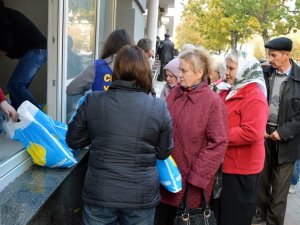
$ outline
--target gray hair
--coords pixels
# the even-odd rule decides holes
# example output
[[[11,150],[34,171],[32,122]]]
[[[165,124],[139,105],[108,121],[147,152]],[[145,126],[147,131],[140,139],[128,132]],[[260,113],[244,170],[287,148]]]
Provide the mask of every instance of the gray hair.
[[[219,78],[223,79],[225,78],[226,70],[226,63],[224,58],[218,55],[212,55],[212,71],[217,71],[219,75]]]
[[[152,40],[148,38],[143,38],[139,40],[137,44],[137,46],[141,48],[144,52],[147,52],[152,49]]]
[[[225,58],[225,60],[226,62],[230,60],[238,64],[238,52],[234,50],[230,52],[230,54],[229,52]]]

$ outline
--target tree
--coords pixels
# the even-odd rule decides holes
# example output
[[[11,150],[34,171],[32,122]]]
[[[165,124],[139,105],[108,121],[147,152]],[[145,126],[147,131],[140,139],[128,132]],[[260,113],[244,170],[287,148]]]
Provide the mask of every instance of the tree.
[[[192,15],[196,17],[194,20],[196,24],[193,24],[194,32],[201,34],[202,43],[204,47],[214,50],[221,50],[226,49],[229,44],[233,49],[237,44],[238,41],[241,45],[251,38],[254,34],[260,34],[262,37],[265,44],[273,36],[285,35],[293,31],[300,27],[300,0],[292,1],[294,0],[190,0],[185,9],[183,15],[183,24],[186,20],[186,18]],[[180,31],[178,40],[182,38]]]
[[[196,17],[192,15],[188,17],[183,17],[182,20],[183,21],[176,29],[177,37],[181,37],[179,39],[177,38],[175,42],[175,45],[178,47],[176,48],[181,48],[185,43],[189,43],[195,45],[199,45],[203,42],[201,37],[201,33],[198,32],[199,28],[197,26]]]
[[[299,6],[300,1],[295,2],[291,0],[243,0],[245,1],[237,0],[221,0],[220,6],[224,11],[224,13],[237,18],[242,21],[247,21],[246,24],[252,21],[252,25],[249,31],[252,35],[256,33],[261,35],[265,44],[272,36],[287,35],[292,31],[296,32],[296,30],[299,26],[300,15]]]

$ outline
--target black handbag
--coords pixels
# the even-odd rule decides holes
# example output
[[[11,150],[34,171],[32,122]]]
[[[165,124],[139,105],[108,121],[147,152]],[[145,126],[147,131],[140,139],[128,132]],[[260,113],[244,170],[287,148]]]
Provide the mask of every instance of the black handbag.
[[[208,203],[203,189],[202,192],[202,200],[200,204],[200,208],[193,209],[189,209],[188,206],[188,194],[190,186],[191,185],[187,184],[187,187],[181,202],[180,206],[177,211],[175,217],[173,221],[173,225],[217,225],[216,219],[215,218],[214,213],[211,209]]]

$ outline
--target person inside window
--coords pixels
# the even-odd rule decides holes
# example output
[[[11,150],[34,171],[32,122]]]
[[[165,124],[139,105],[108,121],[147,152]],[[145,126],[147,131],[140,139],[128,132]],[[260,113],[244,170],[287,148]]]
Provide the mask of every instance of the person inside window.
[[[33,23],[33,22],[20,12],[10,8],[5,7],[3,1],[1,0],[0,4],[0,58],[5,56],[11,59],[19,59],[18,63],[8,82],[7,87],[12,106],[16,109],[25,101],[27,100],[39,108],[38,104],[30,92],[29,87],[31,83],[41,66],[47,62],[47,41],[45,37]]]

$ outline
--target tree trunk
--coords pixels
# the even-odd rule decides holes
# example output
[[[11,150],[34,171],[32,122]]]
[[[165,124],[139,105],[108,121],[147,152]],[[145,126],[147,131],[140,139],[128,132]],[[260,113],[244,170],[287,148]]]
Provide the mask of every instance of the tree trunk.
[[[233,50],[237,50],[237,46],[238,36],[238,32],[236,31],[232,31],[231,34],[231,49]]]
[[[263,30],[263,33],[262,31],[261,35],[263,39],[264,45],[265,46],[265,45],[270,39],[269,35],[267,34],[267,30]],[[266,58],[268,58],[268,52],[266,48],[265,47],[265,52]]]

